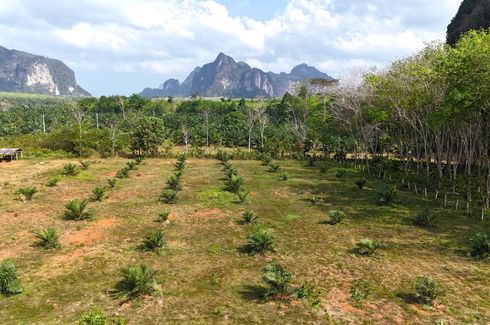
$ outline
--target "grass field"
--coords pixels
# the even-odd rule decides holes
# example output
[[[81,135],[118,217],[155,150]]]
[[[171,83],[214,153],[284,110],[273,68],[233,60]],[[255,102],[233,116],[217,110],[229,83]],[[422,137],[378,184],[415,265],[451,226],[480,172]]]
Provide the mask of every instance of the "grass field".
[[[147,159],[129,178],[120,180],[108,193],[107,201],[89,203],[97,212],[93,221],[66,221],[60,217],[68,200],[89,196],[94,187],[105,184],[127,162],[123,158],[95,161],[88,169],[73,177],[61,177],[57,187],[45,187],[47,180],[58,174],[64,161],[47,161],[41,165],[31,161],[20,161],[0,164],[1,183],[0,200],[0,260],[11,259],[16,263],[24,292],[10,297],[0,296],[0,324],[61,324],[76,323],[80,316],[95,306],[110,315],[124,318],[128,324],[432,324],[443,321],[447,324],[488,324],[490,320],[490,264],[488,260],[476,261],[467,255],[467,240],[474,232],[490,229],[490,222],[470,218],[452,210],[438,209],[437,227],[429,230],[413,226],[410,219],[425,205],[423,198],[401,191],[395,206],[375,205],[377,192],[385,186],[382,180],[368,178],[365,189],[359,191],[353,181],[360,176],[351,170],[342,180],[337,179],[333,167],[325,175],[299,161],[278,161],[289,177],[287,181],[280,180],[280,174],[270,172],[257,161],[232,161],[251,192],[245,204],[236,204],[236,196],[224,190],[224,171],[217,160],[189,160],[183,176],[183,189],[177,203],[173,205],[159,203],[158,198],[175,160]],[[293,287],[309,282],[321,291],[319,306],[294,299],[287,302],[260,300],[262,266],[271,261],[280,263],[291,273]],[[146,263],[156,270],[160,294],[135,300],[126,300],[113,294],[120,277],[120,269],[129,265]],[[252,256],[240,251],[252,226],[241,225],[237,221],[245,210],[253,210],[261,224],[272,228],[277,238],[277,252]],[[421,275],[432,276],[443,292],[431,308],[414,303],[410,298],[414,291],[415,278]],[[31,232],[53,226],[60,232],[61,250],[45,251],[34,247],[35,237]],[[160,254],[139,251],[138,247],[147,231],[162,228],[167,236],[167,245]],[[381,241],[387,246],[369,257],[356,255],[352,250],[357,241],[367,237]],[[370,283],[373,294],[359,305],[350,300],[351,285],[358,278]],[[35,186],[40,190],[31,201],[22,202],[15,193],[22,186]],[[331,209],[342,210],[346,216],[343,222],[334,226],[325,223]],[[171,212],[168,223],[157,223],[158,214],[167,210]],[[313,195],[322,199],[313,206],[308,200]]]

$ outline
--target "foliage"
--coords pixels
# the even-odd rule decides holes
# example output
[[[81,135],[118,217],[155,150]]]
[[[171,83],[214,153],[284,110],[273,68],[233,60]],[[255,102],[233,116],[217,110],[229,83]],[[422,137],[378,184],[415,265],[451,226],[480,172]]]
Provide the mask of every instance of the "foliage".
[[[335,176],[337,179],[341,179],[345,177],[347,173],[348,172],[344,169],[338,169],[336,172]]]
[[[425,208],[424,210],[419,212],[415,217],[413,220],[413,224],[420,227],[424,227],[428,228],[431,227],[435,227],[435,220],[436,222],[438,216],[435,214],[431,213],[429,209]]]
[[[262,269],[262,280],[266,285],[265,298],[276,299],[285,299],[289,295],[291,291],[290,286],[291,279],[291,275],[284,267],[279,264],[275,263],[270,263],[265,265]]]
[[[59,178],[54,177],[49,179],[48,180],[46,184],[46,186],[51,187],[56,187],[59,182]]]
[[[0,262],[0,293],[7,296],[18,294],[22,292],[23,290],[18,279],[17,270],[15,265],[12,261],[8,260],[4,260]]]
[[[159,146],[164,142],[163,122],[161,119],[154,117],[143,117],[138,120],[131,134],[131,148],[134,152],[143,153],[150,156],[157,156]]]
[[[247,244],[246,248],[251,255],[254,255],[269,252],[275,252],[276,239],[274,235],[270,229],[261,227],[255,230],[248,234],[247,239]]]
[[[367,182],[365,178],[360,178],[362,179],[357,179],[355,182],[355,183],[361,191],[363,189],[366,184],[366,182]]]
[[[254,216],[254,213],[251,211],[245,211],[242,215],[242,217],[240,221],[240,223],[246,225],[250,225],[258,221],[258,217]]]
[[[123,178],[128,178],[129,176],[130,169],[128,167],[124,167],[119,170],[118,170],[116,174],[116,178],[122,179]]]
[[[107,184],[108,188],[114,188],[117,182],[117,179],[113,178],[115,179],[109,179],[107,180]]]
[[[433,301],[437,298],[438,295],[436,289],[436,283],[431,277],[425,276],[420,276],[416,278],[415,287],[416,297],[419,302],[423,304],[432,305]]]
[[[146,236],[141,246],[142,249],[146,251],[151,251],[159,253],[164,246],[165,246],[166,240],[165,235],[162,230],[158,229],[159,230],[150,231]]]
[[[139,297],[145,295],[151,295],[156,293],[156,272],[152,270],[152,268],[144,264],[134,266],[130,266],[121,270],[122,279],[118,283],[115,288],[121,293],[129,297]]]
[[[338,224],[343,220],[345,216],[344,212],[343,212],[339,210],[333,210],[329,211],[330,220],[328,222],[329,224],[334,225]]]
[[[261,165],[264,166],[269,166],[272,162],[272,157],[269,155],[262,155],[261,160]]]
[[[167,184],[166,188],[175,191],[180,191],[182,190],[181,179],[178,175],[174,174],[167,179]]]
[[[286,181],[290,178],[289,177],[287,173],[282,173],[281,175],[281,179],[282,181]]]
[[[272,163],[269,166],[269,171],[275,173],[280,171],[281,169],[281,167],[279,165]]]
[[[63,217],[67,220],[76,220],[76,221],[93,219],[95,215],[95,211],[92,209],[87,207],[89,202],[89,199],[78,200],[80,199],[75,199],[68,202],[65,206],[65,211]]]
[[[24,199],[28,201],[29,201],[33,198],[34,194],[38,192],[37,188],[35,187],[23,187],[25,188],[20,188],[17,192],[17,194],[21,196]]]
[[[235,174],[233,174],[226,180],[225,185],[225,187],[227,191],[238,194],[242,188],[245,182],[243,178]]]
[[[162,222],[166,222],[168,220],[170,213],[169,211],[166,211],[159,213],[159,221]]]
[[[164,189],[161,194],[159,199],[161,203],[162,202],[168,204],[172,204],[176,203],[178,196],[178,192],[174,190],[170,189]]]
[[[313,206],[315,206],[321,202],[321,198],[320,198],[316,196],[311,196],[307,198],[307,201]]]
[[[391,205],[394,203],[398,191],[396,186],[393,186],[389,188],[382,191],[378,193],[378,204],[383,205]]]
[[[93,201],[97,201],[99,202],[103,201],[106,197],[105,192],[106,194],[106,188],[104,187],[96,187],[92,190],[92,194],[91,198]]]
[[[79,171],[79,169],[77,165],[70,163],[63,165],[63,168],[61,174],[65,176],[74,176],[78,175]]]
[[[312,307],[316,307],[320,305],[320,301],[321,291],[314,286],[313,284],[309,283],[304,283],[297,289],[296,290],[296,294],[297,298],[302,300],[305,301],[310,301]]]
[[[82,167],[79,167],[83,170],[87,170],[89,168],[90,164],[90,162],[88,161],[80,161],[80,166]]]
[[[108,325],[109,323],[109,317],[104,313],[98,309],[96,308],[92,308],[91,310],[85,313],[80,317],[78,321],[78,325]]]
[[[372,292],[372,289],[370,283],[362,279],[356,279],[352,284],[350,291],[350,299],[356,304],[360,304],[363,300],[367,300],[370,296]]]
[[[378,249],[384,246],[383,245],[382,243],[378,241],[365,238],[366,239],[362,239],[356,243],[356,253],[360,255],[371,255]]]
[[[483,259],[489,256],[490,254],[490,233],[485,233],[481,232],[476,234],[470,238],[470,252],[471,256],[472,256],[479,259]]]
[[[245,200],[246,202],[248,196],[250,193],[249,191],[245,190],[240,190],[237,194],[238,198],[238,202],[241,203],[245,203]]]
[[[47,228],[46,230],[42,230],[34,233],[38,241],[35,246],[45,249],[57,249],[61,248],[61,245],[59,241],[59,236],[57,232],[54,228]]]

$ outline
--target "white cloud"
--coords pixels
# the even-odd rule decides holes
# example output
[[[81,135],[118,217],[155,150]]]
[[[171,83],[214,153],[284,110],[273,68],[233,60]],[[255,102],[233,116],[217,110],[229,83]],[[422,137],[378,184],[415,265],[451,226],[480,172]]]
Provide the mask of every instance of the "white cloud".
[[[139,91],[140,84],[135,85],[130,78],[120,78],[121,74],[137,74],[139,81],[148,76],[148,87],[158,78],[159,83],[170,77],[184,78],[194,67],[210,61],[221,51],[260,68],[277,72],[290,70],[294,65],[305,62],[317,66],[326,72],[337,76],[344,70],[356,65],[383,65],[394,59],[413,53],[423,47],[424,42],[444,38],[445,29],[458,7],[460,0],[410,0],[395,2],[388,0],[290,0],[284,9],[277,8],[278,15],[271,19],[263,21],[245,17],[232,16],[222,0],[85,0],[61,2],[56,0],[22,0],[12,1],[0,0],[0,45],[59,58],[72,64],[79,74],[80,83],[95,94]],[[242,6],[260,6],[260,0],[242,1]],[[92,89],[90,84],[97,84],[99,88]]]

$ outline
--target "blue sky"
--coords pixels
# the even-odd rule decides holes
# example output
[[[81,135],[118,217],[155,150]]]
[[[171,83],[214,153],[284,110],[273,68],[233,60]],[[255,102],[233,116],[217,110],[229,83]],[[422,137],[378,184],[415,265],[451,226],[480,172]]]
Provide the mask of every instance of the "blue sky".
[[[426,42],[444,39],[447,25],[458,9],[461,0],[406,0],[402,1],[384,0],[125,0],[80,0],[74,1],[52,0],[0,0],[0,46],[21,50],[62,60],[75,71],[79,85],[95,95],[128,94],[140,92],[144,87],[156,87],[169,78],[177,78],[182,81],[195,66],[210,62],[221,52],[267,71],[288,72],[296,65],[304,62],[338,78],[348,75],[349,71],[368,68],[373,66],[384,67],[392,61],[414,53],[422,48]]]

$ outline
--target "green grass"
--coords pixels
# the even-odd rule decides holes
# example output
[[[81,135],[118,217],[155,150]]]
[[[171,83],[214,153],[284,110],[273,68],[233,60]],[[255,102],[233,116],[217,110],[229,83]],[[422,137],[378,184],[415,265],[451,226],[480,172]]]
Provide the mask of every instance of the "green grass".
[[[161,323],[216,324],[339,323],[391,324],[397,322],[412,324],[431,324],[443,319],[450,324],[487,324],[490,319],[490,266],[487,260],[478,261],[466,255],[469,239],[472,234],[490,228],[490,222],[467,216],[400,189],[394,206],[380,206],[376,204],[378,190],[396,184],[370,177],[361,192],[354,181],[364,176],[351,168],[341,181],[335,177],[337,165],[331,164],[324,175],[300,162],[286,160],[278,162],[290,178],[285,182],[258,161],[231,161],[251,193],[244,205],[236,204],[237,196],[224,190],[224,172],[216,160],[188,160],[183,180],[185,184],[177,202],[172,207],[157,201],[176,160],[149,159],[127,178],[119,180],[116,187],[108,190],[108,199],[93,205],[97,215],[96,221],[62,221],[63,206],[70,200],[88,197],[95,186],[101,186],[127,163],[125,159],[108,159],[95,163],[79,177],[63,177],[57,187],[44,187],[47,179],[54,176],[52,170],[61,170],[49,161],[34,177],[12,178],[12,183],[0,191],[0,204],[4,212],[0,232],[0,253],[14,260],[24,291],[18,295],[0,298],[0,319],[7,324],[74,323],[95,305],[110,317],[121,316],[128,324]],[[258,298],[263,288],[261,269],[270,261],[281,264],[291,275],[292,289],[311,282],[321,293],[317,308],[300,301],[294,303],[262,302]],[[159,294],[128,302],[113,293],[121,277],[121,267],[147,264],[154,270]],[[251,256],[240,251],[248,233],[258,226],[272,229],[277,240],[276,251],[265,256]],[[415,293],[415,278],[422,275],[432,276],[444,292],[430,311],[407,299]],[[63,248],[59,251],[44,251],[33,248],[32,230],[57,228]],[[160,255],[136,249],[148,232],[160,228],[165,232],[166,244]],[[427,204],[440,216],[434,229],[415,227],[410,220]],[[386,245],[370,257],[357,256],[352,250],[363,237],[381,241]],[[358,306],[350,298],[353,281],[360,279],[370,284],[369,299]],[[33,201],[26,204],[15,199],[14,193],[20,186],[34,186],[40,189]],[[342,210],[346,215],[341,225],[334,227],[322,224],[329,216],[330,210]],[[252,210],[259,219],[258,225],[244,226],[237,221],[246,210]],[[160,212],[169,210],[172,214],[167,223],[154,222]],[[312,206],[304,200],[311,196],[319,196],[323,203]],[[10,178],[8,167],[1,170]]]

